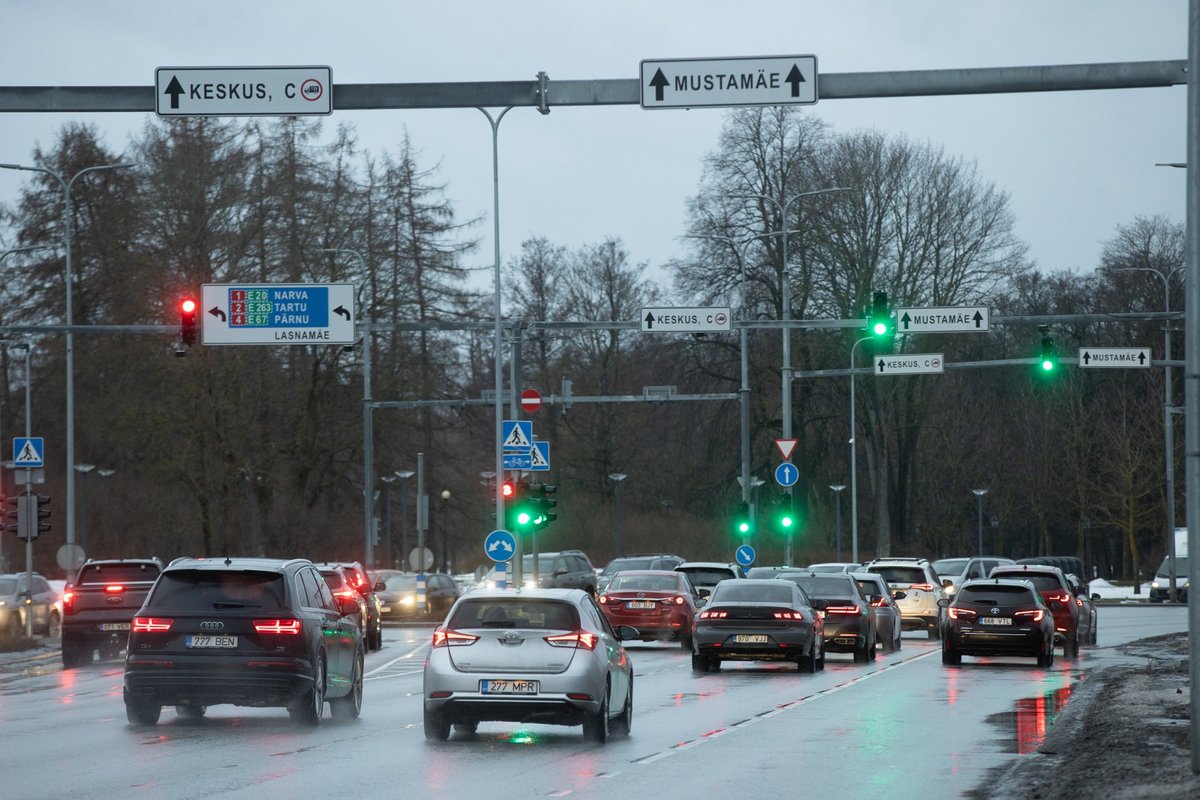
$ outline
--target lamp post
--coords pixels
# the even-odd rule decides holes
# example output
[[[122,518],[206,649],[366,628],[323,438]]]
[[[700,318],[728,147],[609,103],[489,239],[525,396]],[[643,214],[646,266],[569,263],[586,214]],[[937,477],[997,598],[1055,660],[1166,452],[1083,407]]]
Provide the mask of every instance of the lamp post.
[[[978,515],[978,555],[982,557],[983,553],[983,525],[982,504],[984,495],[989,491],[986,489],[973,489],[972,492],[977,497]]]
[[[993,514],[990,519],[990,523],[993,531],[993,554],[1000,555],[1000,547],[998,539],[998,529],[1000,521],[998,516]]]
[[[90,472],[95,469],[95,464],[81,463],[73,465],[75,470],[83,475],[81,511],[81,523],[79,539],[79,544],[86,549],[87,543],[87,513],[88,509],[87,498],[87,477]]]
[[[72,228],[72,218],[70,192],[75,181],[84,175],[101,170],[132,168],[138,163],[123,163],[91,166],[78,171],[68,180],[48,168],[33,166],[0,163],[0,168],[16,170],[40,172],[55,179],[62,189],[64,202],[63,231],[65,258],[65,324],[67,328],[65,336],[66,351],[65,356],[66,380],[65,384],[66,404],[66,462],[68,466],[66,473],[67,492],[66,505],[66,545],[75,544],[74,517],[74,471],[71,467],[75,464],[74,420],[73,335],[71,330],[73,315]]]
[[[1175,537],[1175,488],[1173,418],[1175,411],[1173,399],[1171,356],[1172,327],[1169,318],[1164,324],[1164,429],[1166,512],[1166,532],[1168,547],[1169,579],[1169,600],[1174,603],[1177,598],[1176,582],[1177,584]],[[1154,274],[1162,281],[1164,292],[1164,311],[1170,312],[1170,284],[1173,277],[1184,270],[1186,266],[1179,266],[1167,272],[1149,267],[1118,268],[1113,271],[1139,271]]]
[[[95,470],[98,477],[105,479],[109,478],[116,474],[116,470],[110,468],[100,467]],[[117,547],[117,558],[123,558],[123,547],[119,532],[119,528],[117,528],[117,539],[116,543]]]
[[[408,558],[408,534],[409,528],[408,503],[407,480],[414,475],[414,470],[397,470],[393,473],[401,482],[401,507],[402,524],[400,561],[402,568]]]
[[[447,573],[451,572],[449,564],[449,550],[448,543],[449,529],[447,517],[448,509],[448,502],[451,496],[450,490],[444,489],[439,493],[442,501],[441,512],[441,540],[442,562],[441,560],[442,571]]]
[[[851,525],[851,544],[852,550],[851,561],[859,562],[858,547],[857,481],[856,458],[856,410],[854,365],[855,361],[855,351],[862,342],[868,341],[873,338],[869,336],[858,339],[852,346],[850,354],[850,434],[849,443],[850,447]]]
[[[836,560],[841,562],[842,558],[841,529],[841,493],[846,487],[840,484],[838,485],[829,485],[829,488],[835,493],[836,501],[836,533],[835,540]]]
[[[623,473],[612,473],[607,477],[615,483],[615,504],[614,527],[614,557],[620,557],[622,551],[621,538],[621,517],[620,494],[621,483],[626,479],[627,475]]]
[[[397,475],[382,475],[380,479],[385,485],[384,535],[385,557],[382,564],[390,569],[395,563],[392,538],[392,525],[391,504],[392,494],[390,485],[399,479]]]

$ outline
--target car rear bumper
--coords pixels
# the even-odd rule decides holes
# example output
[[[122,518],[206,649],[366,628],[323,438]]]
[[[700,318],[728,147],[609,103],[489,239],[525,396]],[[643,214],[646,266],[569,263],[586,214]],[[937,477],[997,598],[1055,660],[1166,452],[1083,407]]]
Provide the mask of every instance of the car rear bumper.
[[[108,646],[125,647],[128,639],[132,620],[115,620],[84,622],[67,618],[62,625],[62,635],[64,639],[95,647]],[[106,630],[102,628],[106,625],[113,626],[124,626],[116,630]]]
[[[950,628],[946,635],[946,647],[963,655],[990,656],[1038,656],[1044,653],[1046,632],[1041,629],[997,630],[955,626]]]
[[[624,625],[636,628],[641,634],[638,638],[644,641],[671,638],[690,632],[692,625],[692,621],[686,614],[639,614],[615,613],[605,608],[604,613],[610,624],[614,627]]]
[[[781,660],[794,661],[809,651],[812,645],[812,630],[787,629],[731,631],[698,627],[693,635],[695,650],[702,655],[715,657],[725,660]],[[768,641],[761,643],[739,643],[734,639],[738,634],[766,635]]]
[[[281,657],[265,654],[254,658],[238,657],[194,657],[170,655],[141,656],[133,654],[127,658],[124,679],[124,697],[168,705],[190,704],[199,705],[231,704],[246,706],[283,706],[312,687],[312,663],[305,659]]]

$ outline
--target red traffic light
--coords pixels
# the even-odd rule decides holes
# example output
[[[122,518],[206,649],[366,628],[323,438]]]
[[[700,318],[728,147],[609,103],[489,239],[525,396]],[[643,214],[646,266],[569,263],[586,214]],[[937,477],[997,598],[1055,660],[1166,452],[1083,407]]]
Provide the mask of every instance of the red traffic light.
[[[502,486],[502,494],[504,498],[511,498],[515,492],[515,487],[512,481],[505,481]]]
[[[198,319],[198,308],[197,303],[193,297],[185,297],[180,300],[179,306],[180,312],[180,338],[182,343],[189,346],[194,345],[197,339]]]
[[[191,314],[195,312],[196,308],[196,303],[194,299],[190,298],[185,298],[181,301],[180,306],[181,312],[185,314]]]

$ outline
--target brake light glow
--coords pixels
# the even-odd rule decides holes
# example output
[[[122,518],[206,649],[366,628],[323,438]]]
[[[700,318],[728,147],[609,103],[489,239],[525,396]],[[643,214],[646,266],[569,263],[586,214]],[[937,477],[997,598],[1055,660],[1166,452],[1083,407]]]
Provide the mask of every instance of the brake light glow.
[[[885,607],[888,605],[886,599],[881,597],[880,599],[876,601],[871,603],[871,607]]]
[[[1045,599],[1049,601],[1055,601],[1065,603],[1069,603],[1071,599],[1071,595],[1064,593],[1062,594],[1053,593],[1045,595]]]
[[[595,633],[580,630],[570,633],[545,637],[545,641],[553,646],[562,647],[575,647],[590,650],[594,650],[598,637]]]
[[[168,618],[135,617],[132,622],[132,631],[146,633],[161,633],[169,631],[173,624],[173,620]]]
[[[75,592],[71,590],[65,590],[62,596],[62,601],[64,608],[64,613],[73,613],[75,609],[74,608]]]
[[[601,595],[599,598],[599,602],[602,606],[608,604],[611,600],[608,595]]]
[[[355,598],[357,594],[354,590],[350,589],[342,589],[335,592],[334,593],[335,596],[340,597],[351,598],[351,599]]]
[[[699,616],[702,619],[719,619],[727,617],[727,612],[723,611],[702,611]]]
[[[977,612],[973,610],[964,608],[949,607],[947,610],[951,619],[972,619],[977,616]]]
[[[280,634],[295,635],[301,633],[301,620],[297,619],[272,619],[268,620],[253,620],[253,626],[256,633],[273,634]]]
[[[436,629],[433,635],[432,647],[461,646],[465,646],[473,644],[480,637],[452,630]]]
[[[1082,599],[1078,597],[1076,597],[1076,604],[1078,607],[1082,607],[1083,603],[1082,604]]]
[[[122,593],[125,589],[125,585],[115,584],[110,585],[106,585],[104,589],[105,593],[113,594],[116,593]]]
[[[791,611],[786,611],[782,612],[774,612],[772,616],[776,619],[803,620],[803,616],[801,612]]]
[[[920,583],[916,584],[911,584],[910,589],[916,590],[929,591],[933,591],[933,585],[928,583]]]
[[[680,595],[673,597],[672,602],[677,605],[683,605],[685,601],[684,597]]]
[[[827,614],[858,614],[859,610],[857,606],[830,606],[825,609]]]
[[[1029,610],[1019,611],[1014,614],[1015,617],[1024,618],[1034,622],[1042,621],[1045,612],[1041,609],[1035,609],[1033,610]]]

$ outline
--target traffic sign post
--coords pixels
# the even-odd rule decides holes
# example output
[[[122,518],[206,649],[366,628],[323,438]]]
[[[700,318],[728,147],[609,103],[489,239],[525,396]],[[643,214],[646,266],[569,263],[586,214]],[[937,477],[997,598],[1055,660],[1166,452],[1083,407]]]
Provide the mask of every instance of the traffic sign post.
[[[346,284],[204,284],[201,295],[201,343],[209,345],[351,344],[355,342],[354,285]]]
[[[484,542],[485,555],[494,562],[501,563],[509,561],[513,556],[516,550],[516,539],[508,530],[499,529],[493,531],[486,536]]]
[[[974,332],[988,332],[990,323],[990,308],[986,306],[964,306],[960,307],[904,308],[896,309],[896,328],[898,333]]]
[[[793,451],[799,440],[793,438],[789,439],[780,438],[773,440],[782,457],[786,461],[790,461]]]
[[[818,100],[817,81],[817,60],[815,55],[675,59],[671,60],[643,60],[640,64],[641,107],[645,109],[815,104]]]
[[[13,442],[13,469],[39,469],[44,468],[44,437],[14,437]]]
[[[1083,368],[1148,368],[1152,366],[1151,349],[1147,347],[1081,347],[1078,351],[1078,367]]]
[[[542,398],[539,392],[534,389],[527,389],[521,392],[520,406],[522,410],[528,413],[532,413],[538,410],[541,406],[542,402]]]
[[[886,376],[908,374],[944,374],[944,354],[936,354],[915,354],[884,356],[877,357],[874,364],[876,376]]]
[[[777,467],[774,473],[776,482],[781,486],[785,487],[791,487],[797,483],[799,473],[798,468],[787,461]]]
[[[747,544],[739,546],[735,552],[735,559],[738,564],[743,567],[749,567],[756,561],[756,552],[753,546]]]
[[[155,70],[155,105],[158,116],[281,116],[328,115],[332,113],[332,83],[331,68],[327,66],[305,66],[301,67],[160,67]]]
[[[660,308],[642,307],[640,316],[642,332],[701,333],[731,331],[731,309],[727,307],[688,307]]]

